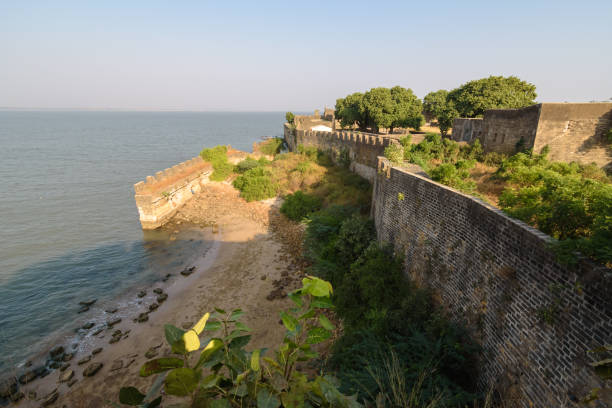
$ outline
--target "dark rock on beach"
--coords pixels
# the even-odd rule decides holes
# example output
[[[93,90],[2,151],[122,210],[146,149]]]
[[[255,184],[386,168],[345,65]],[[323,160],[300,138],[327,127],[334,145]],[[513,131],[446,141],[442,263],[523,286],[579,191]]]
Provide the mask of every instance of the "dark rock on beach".
[[[141,298],[145,296],[146,296],[146,291],[144,290],[140,290],[142,291],[138,292],[137,297]]]
[[[44,407],[48,406],[52,404],[58,399],[59,395],[56,389],[54,391],[45,397],[44,397],[43,401],[41,405]]]
[[[94,328],[95,323],[93,322],[90,322],[86,323],[86,324],[82,326],[82,329],[88,330],[92,328],[93,326]]]
[[[133,320],[138,323],[142,323],[148,321],[149,318],[148,313],[140,313],[138,317]]]
[[[51,349],[49,353],[51,358],[54,359],[58,359],[63,353],[64,355],[65,350],[63,346],[57,346],[52,349]]]
[[[25,395],[22,391],[18,391],[18,392],[11,394],[10,398],[12,402],[17,402],[25,397]]]
[[[91,355],[90,355],[83,358],[77,362],[78,365],[82,365],[88,363],[91,359],[92,358]]]
[[[103,363],[93,363],[87,367],[83,372],[83,376],[88,377],[90,377],[94,375],[103,367]]]
[[[95,298],[90,300],[84,301],[80,301],[79,304],[83,306],[87,306],[87,307],[91,306],[96,303],[97,299],[98,298]]]
[[[164,291],[160,288],[157,288],[153,289],[153,292],[158,295],[162,294],[163,292]]]
[[[149,311],[153,311],[157,309],[159,306],[159,304],[155,303],[152,304],[148,306],[150,307],[148,307]]]
[[[117,324],[121,322],[122,320],[122,319],[118,317],[113,319],[112,319],[105,324],[110,328]]]
[[[87,306],[82,306],[78,311],[78,313],[83,313],[89,311],[89,307]]]
[[[179,273],[184,276],[188,276],[192,274],[195,270],[195,266],[193,266],[189,268],[186,268]]]
[[[97,348],[92,351],[92,355],[100,354],[99,353],[104,350],[103,349],[102,347],[98,347],[100,348]]]
[[[71,360],[74,357],[75,353],[67,353],[63,355],[62,360],[62,361],[66,362]]]
[[[157,300],[157,303],[161,303],[168,299],[168,295],[166,293],[162,293],[164,294],[159,295],[156,300]]]
[[[109,308],[111,309],[106,309],[105,311],[106,313],[113,314],[117,312],[118,310],[118,308]]]

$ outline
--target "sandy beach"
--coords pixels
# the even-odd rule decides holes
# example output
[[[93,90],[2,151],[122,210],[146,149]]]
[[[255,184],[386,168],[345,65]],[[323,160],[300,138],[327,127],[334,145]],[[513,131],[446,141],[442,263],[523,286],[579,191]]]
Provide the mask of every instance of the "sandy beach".
[[[63,373],[59,370],[20,388],[26,396],[18,404],[24,407],[52,406],[63,407],[100,407],[111,406],[109,402],[118,402],[118,392],[121,386],[135,386],[145,393],[155,377],[141,378],[137,372],[146,360],[145,353],[155,357],[170,356],[170,349],[165,343],[163,325],[170,322],[178,327],[188,328],[204,314],[218,307],[225,309],[242,308],[246,313],[243,322],[252,329],[253,338],[248,348],[266,347],[273,348],[280,344],[285,330],[279,320],[279,312],[291,304],[283,294],[298,287],[303,273],[292,253],[291,228],[274,228],[274,222],[284,222],[274,201],[248,203],[239,197],[237,191],[227,183],[209,183],[203,191],[186,204],[164,228],[173,236],[183,229],[199,229],[214,240],[212,248],[193,262],[194,272],[187,277],[176,273],[165,282],[159,282],[146,290],[149,295],[157,287],[169,296],[157,309],[150,313],[148,321],[139,324],[128,318],[99,334],[102,351],[92,356],[90,361],[79,366],[77,362],[88,356],[83,353],[78,354],[70,361],[70,365]],[[83,373],[90,365],[102,363],[102,368],[91,377],[84,377]],[[73,370],[76,381],[70,388],[67,382],[60,382],[60,376]],[[112,344],[108,342],[116,330],[121,330],[121,340]]]

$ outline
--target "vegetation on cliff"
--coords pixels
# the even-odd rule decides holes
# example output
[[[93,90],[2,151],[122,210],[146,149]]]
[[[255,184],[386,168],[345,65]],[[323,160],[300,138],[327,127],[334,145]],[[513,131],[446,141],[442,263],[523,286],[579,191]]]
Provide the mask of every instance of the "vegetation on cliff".
[[[212,148],[205,148],[199,153],[202,159],[212,164],[214,170],[210,177],[210,180],[215,181],[222,181],[228,178],[233,171],[234,166],[228,162],[227,153],[227,146],[222,145]]]
[[[509,157],[494,153],[484,154],[478,139],[472,145],[461,144],[436,134],[427,134],[422,143],[390,146],[384,153],[391,161],[398,163],[404,160],[419,165],[436,181],[471,194],[486,198],[512,216],[526,222],[559,240],[555,246],[562,261],[571,263],[576,260],[575,252],[579,251],[597,261],[612,264],[612,184],[605,172],[593,164],[589,165],[548,161],[546,147],[539,155],[529,151],[521,151]]]

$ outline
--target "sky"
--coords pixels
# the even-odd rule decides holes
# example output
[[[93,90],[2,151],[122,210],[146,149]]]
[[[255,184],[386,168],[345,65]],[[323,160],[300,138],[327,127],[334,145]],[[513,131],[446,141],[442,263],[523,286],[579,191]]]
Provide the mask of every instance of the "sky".
[[[574,102],[603,101],[612,99],[612,1],[424,1],[247,1],[154,1],[60,1],[0,0],[0,108],[232,111],[307,111],[334,105],[337,98],[374,87],[399,85],[411,89],[421,98],[432,90],[452,89],[468,81],[492,75],[514,75],[537,86],[538,102]]]

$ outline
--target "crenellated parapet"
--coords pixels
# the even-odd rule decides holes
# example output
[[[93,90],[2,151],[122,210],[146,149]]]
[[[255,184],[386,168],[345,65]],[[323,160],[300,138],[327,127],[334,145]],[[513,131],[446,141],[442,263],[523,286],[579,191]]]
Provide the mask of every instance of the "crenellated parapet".
[[[208,177],[213,171],[212,165],[198,156],[156,173],[155,176],[147,176],[145,180],[134,184],[135,200],[138,208],[142,229],[154,229],[159,227],[175,214],[178,209],[195,194],[201,190],[202,185],[208,182]]]
[[[335,161],[348,159],[352,170],[368,180],[373,181],[376,173],[377,163],[377,157],[384,155],[384,149],[392,144],[399,143],[397,136],[391,136],[361,132],[342,130],[329,132],[321,131],[303,130],[292,128],[289,124],[285,124],[285,139],[291,151],[297,151],[298,146],[302,145],[306,147],[313,146],[323,151],[329,152]]]

